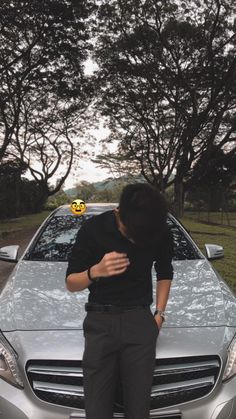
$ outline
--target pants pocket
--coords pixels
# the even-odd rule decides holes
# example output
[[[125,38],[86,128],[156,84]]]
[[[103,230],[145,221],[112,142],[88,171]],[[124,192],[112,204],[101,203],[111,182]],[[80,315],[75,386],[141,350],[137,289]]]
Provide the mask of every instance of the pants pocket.
[[[153,314],[149,308],[147,311],[147,312],[150,319],[151,320],[154,327],[158,335],[159,331],[159,328],[157,323],[153,315]]]
[[[84,333],[95,334],[103,333],[108,333],[109,329],[109,324],[110,322],[108,316],[105,316],[100,313],[94,312],[87,312],[87,314],[83,322],[83,327]]]

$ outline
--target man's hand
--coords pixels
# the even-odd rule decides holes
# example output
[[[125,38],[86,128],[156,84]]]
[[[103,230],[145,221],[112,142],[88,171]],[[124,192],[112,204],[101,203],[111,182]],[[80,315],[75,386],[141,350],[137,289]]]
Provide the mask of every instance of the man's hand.
[[[155,320],[160,331],[163,321],[162,316],[161,318],[160,314],[156,314],[154,317]]]
[[[126,253],[119,253],[114,251],[104,255],[104,256],[99,263],[95,265],[90,268],[90,272],[91,278],[102,277],[107,277],[120,274],[124,272],[127,268],[130,263]],[[66,283],[67,289],[72,292],[80,291],[88,287],[92,282],[88,276],[88,271],[86,270],[79,273],[73,273],[68,275]]]
[[[99,263],[93,266],[90,271],[93,278],[94,277],[106,277],[116,275],[118,275],[124,272],[127,268],[130,263],[126,253],[121,253],[113,251],[104,255],[104,256]]]

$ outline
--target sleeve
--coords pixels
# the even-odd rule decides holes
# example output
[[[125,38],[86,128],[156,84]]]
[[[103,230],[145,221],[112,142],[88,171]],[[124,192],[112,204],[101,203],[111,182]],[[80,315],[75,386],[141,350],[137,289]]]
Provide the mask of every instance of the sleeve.
[[[157,280],[167,279],[172,280],[173,278],[173,272],[172,259],[174,255],[173,235],[172,234],[170,229],[168,226],[168,228],[163,236],[162,240],[158,248],[157,254],[155,259],[154,268],[156,272],[156,276]]]
[[[93,261],[92,238],[88,228],[85,223],[84,225],[82,225],[77,234],[75,242],[72,248],[72,250],[68,260],[68,265],[66,273],[66,277],[72,273],[77,273],[82,272],[89,268]]]

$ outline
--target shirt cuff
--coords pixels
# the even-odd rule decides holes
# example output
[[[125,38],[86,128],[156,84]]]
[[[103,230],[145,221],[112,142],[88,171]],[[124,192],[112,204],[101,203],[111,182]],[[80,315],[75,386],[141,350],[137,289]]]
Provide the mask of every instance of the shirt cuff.
[[[165,273],[159,273],[156,275],[156,279],[157,281],[165,279],[166,280],[173,280],[173,272],[167,272]]]

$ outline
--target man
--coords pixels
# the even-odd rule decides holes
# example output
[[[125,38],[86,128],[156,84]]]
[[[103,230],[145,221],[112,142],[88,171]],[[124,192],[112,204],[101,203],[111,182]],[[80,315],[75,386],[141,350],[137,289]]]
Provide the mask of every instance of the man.
[[[86,419],[113,419],[113,406],[118,376],[122,379],[123,399],[126,419],[149,419],[150,397],[155,360],[156,340],[164,318],[164,312],[168,299],[173,272],[172,264],[173,248],[172,236],[166,224],[167,210],[165,200],[159,192],[147,183],[129,184],[123,189],[118,208],[93,217],[84,223],[78,233],[70,258],[66,276],[67,287],[71,292],[80,291],[88,287],[90,292],[86,306],[87,314],[83,324],[85,340],[85,348],[82,361],[84,377]],[[149,306],[153,302],[151,270],[153,263],[157,274],[157,286],[156,309],[154,317]]]

